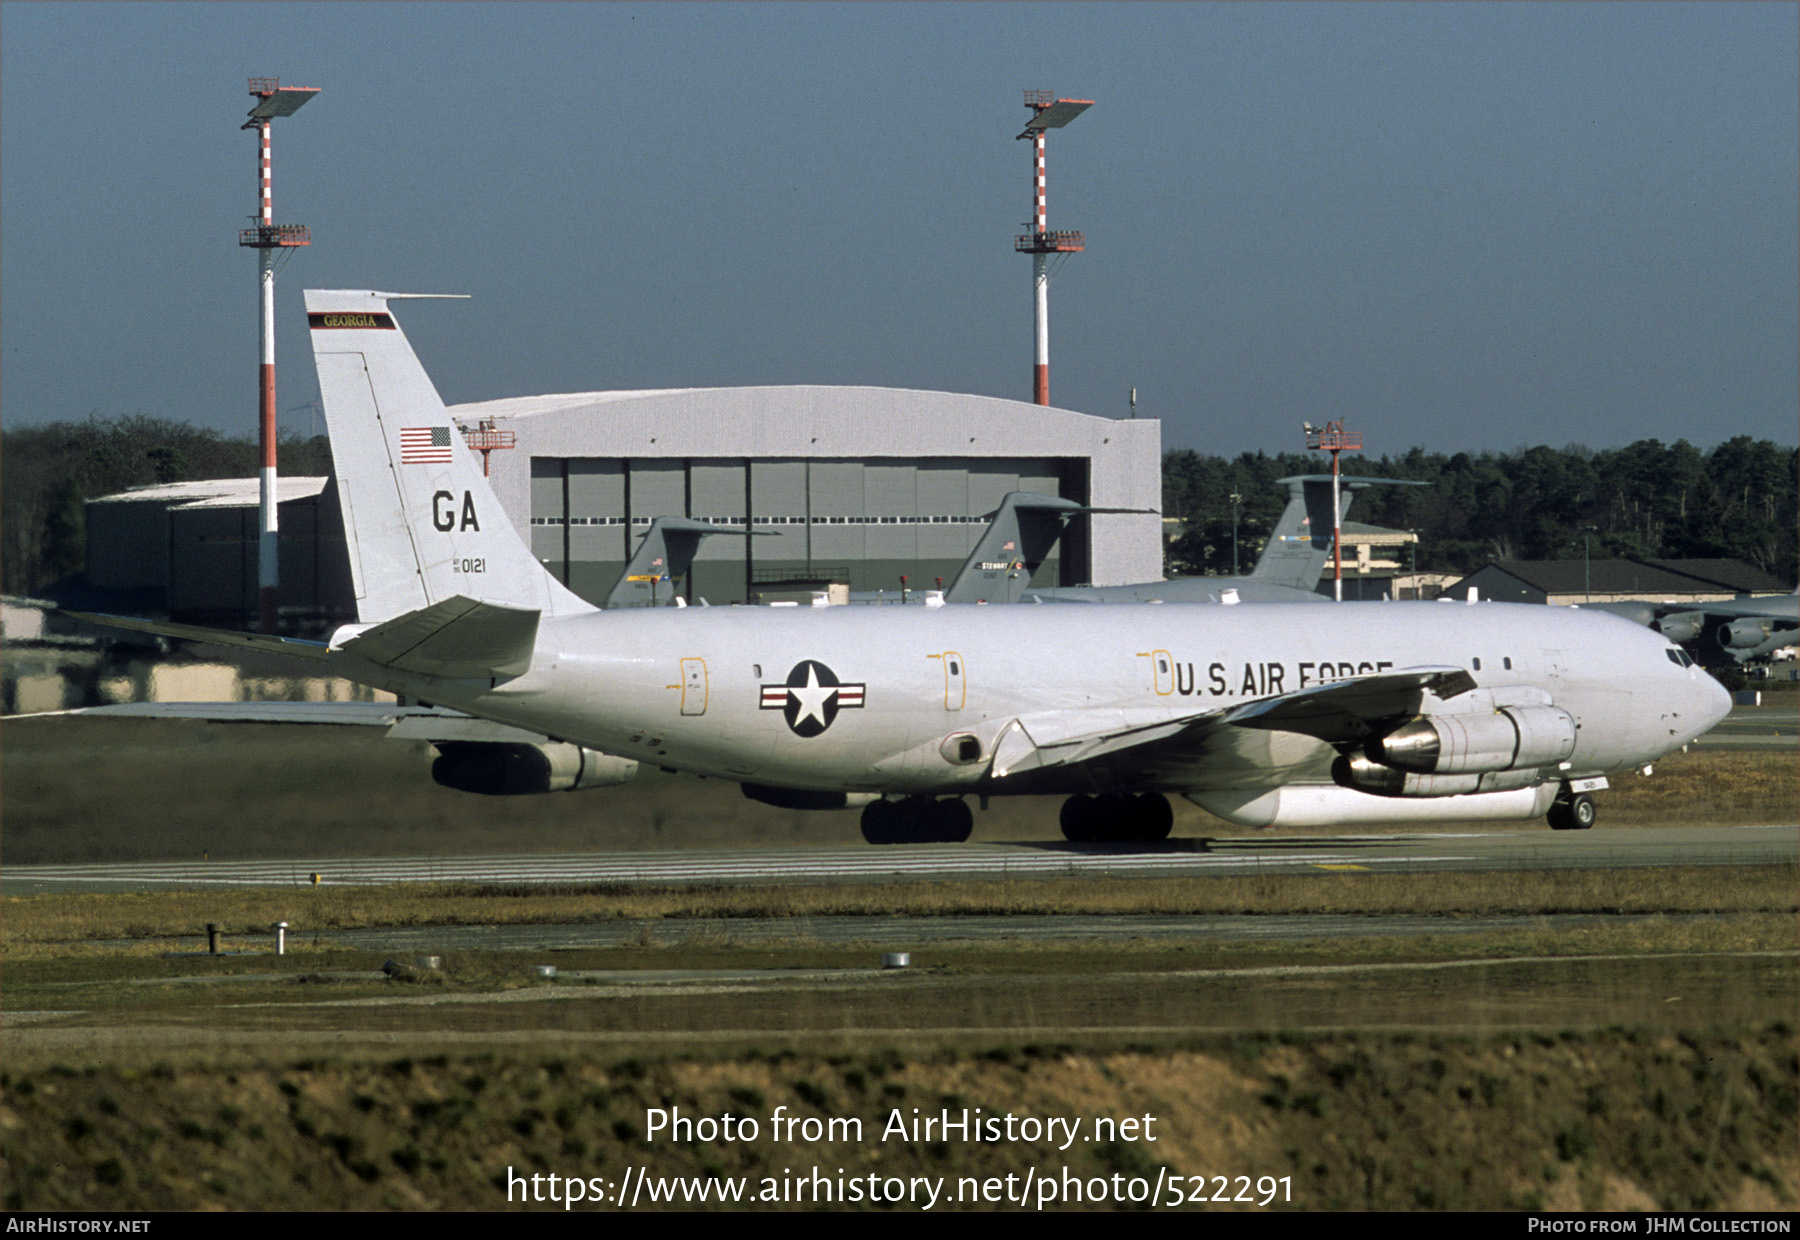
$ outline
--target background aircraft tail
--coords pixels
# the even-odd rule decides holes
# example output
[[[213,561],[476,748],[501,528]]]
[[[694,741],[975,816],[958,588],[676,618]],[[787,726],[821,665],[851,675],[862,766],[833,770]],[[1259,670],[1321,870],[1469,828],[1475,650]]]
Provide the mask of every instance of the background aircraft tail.
[[[306,306],[346,536],[359,620],[375,624],[458,597],[559,616],[596,610],[566,589],[537,562],[508,519],[389,308],[389,302],[417,296],[353,290],[305,290]]]
[[[740,527],[722,527],[691,518],[664,516],[654,520],[603,605],[607,609],[646,606],[671,605],[680,582],[687,575],[702,539],[714,535],[752,536],[753,531]]]
[[[1309,591],[1316,590],[1333,546],[1332,475],[1299,475],[1276,480],[1288,487],[1289,500],[1249,578],[1257,582]],[[1347,517],[1356,491],[1375,485],[1427,485],[1409,480],[1362,478],[1340,478],[1340,500],[1339,523]]]
[[[1141,510],[1091,508],[1054,495],[1012,491],[1005,496],[999,509],[989,515],[989,526],[944,594],[944,603],[1015,603],[1029,586],[1033,575],[1056,545],[1068,520],[1080,514],[1136,512]]]

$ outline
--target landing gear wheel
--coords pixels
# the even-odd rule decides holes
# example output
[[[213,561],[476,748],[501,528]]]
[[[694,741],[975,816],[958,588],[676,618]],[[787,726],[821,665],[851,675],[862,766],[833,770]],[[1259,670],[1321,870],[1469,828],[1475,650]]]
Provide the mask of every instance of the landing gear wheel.
[[[900,842],[902,809],[899,804],[881,798],[864,807],[861,818],[861,831],[866,842],[875,845],[882,845]]]
[[[1131,839],[1148,842],[1167,839],[1172,829],[1173,821],[1173,810],[1166,797],[1157,793],[1145,793],[1130,798],[1130,817],[1133,831]]]
[[[939,838],[945,842],[962,843],[971,838],[973,827],[973,812],[964,801],[953,798],[937,802],[936,806],[940,828]]]
[[[1547,815],[1549,825],[1556,830],[1584,830],[1592,828],[1597,818],[1597,808],[1591,797],[1586,794],[1576,794],[1565,799],[1560,799],[1553,803]]]
[[[1061,828],[1065,838],[1072,842],[1094,842],[1100,838],[1101,821],[1095,797],[1077,794],[1068,798],[1061,808],[1059,816]]]

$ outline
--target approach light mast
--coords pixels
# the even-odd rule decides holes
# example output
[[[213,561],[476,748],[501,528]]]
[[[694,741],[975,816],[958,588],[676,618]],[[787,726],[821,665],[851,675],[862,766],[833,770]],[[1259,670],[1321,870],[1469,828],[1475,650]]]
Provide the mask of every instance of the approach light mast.
[[[1034,143],[1034,216],[1031,233],[1015,236],[1015,252],[1032,254],[1035,303],[1035,355],[1033,399],[1040,406],[1048,406],[1048,365],[1049,355],[1048,310],[1049,256],[1081,252],[1086,244],[1080,231],[1051,231],[1047,227],[1045,140],[1046,129],[1064,127],[1088,108],[1093,101],[1056,98],[1052,91],[1024,91],[1024,104],[1034,113],[1017,139],[1031,138]]]
[[[260,207],[257,227],[240,230],[239,246],[256,249],[259,255],[260,309],[260,521],[258,545],[259,632],[273,634],[277,631],[279,587],[279,556],[274,345],[274,287],[277,256],[293,248],[310,245],[310,230],[304,225],[275,225],[272,218],[271,123],[274,118],[290,116],[319,92],[318,88],[282,87],[277,78],[249,78],[249,94],[259,99],[242,128],[259,130]]]

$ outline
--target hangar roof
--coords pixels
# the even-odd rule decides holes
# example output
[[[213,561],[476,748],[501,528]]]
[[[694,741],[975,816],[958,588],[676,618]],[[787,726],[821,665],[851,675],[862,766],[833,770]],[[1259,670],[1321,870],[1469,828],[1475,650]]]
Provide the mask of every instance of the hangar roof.
[[[452,406],[448,412],[461,423],[493,418],[554,439],[570,435],[602,439],[609,447],[632,456],[719,455],[866,456],[927,454],[965,456],[1083,455],[1096,453],[1102,444],[1147,446],[1151,458],[1160,459],[1160,423],[1154,419],[1118,420],[996,397],[909,389],[827,385],[764,386],[595,392],[517,397]],[[574,443],[554,444],[539,438],[533,451],[574,451]]]

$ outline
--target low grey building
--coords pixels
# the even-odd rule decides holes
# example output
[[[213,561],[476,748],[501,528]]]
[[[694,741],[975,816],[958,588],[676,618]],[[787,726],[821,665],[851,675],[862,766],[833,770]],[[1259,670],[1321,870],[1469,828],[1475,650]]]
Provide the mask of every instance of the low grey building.
[[[1470,586],[1478,589],[1480,598],[1498,601],[1545,603],[1560,605],[1638,601],[1720,602],[1744,595],[1785,593],[1793,587],[1743,561],[1718,559],[1687,560],[1576,559],[1549,561],[1494,561],[1450,586],[1445,593],[1460,598]]]
[[[163,612],[176,620],[238,628],[258,613],[259,478],[180,482],[139,488],[88,501],[85,508],[87,537],[86,584],[98,597],[113,596]],[[284,628],[313,630],[354,619],[355,613],[344,533],[334,485],[325,477],[292,477],[279,479],[280,610]]]

